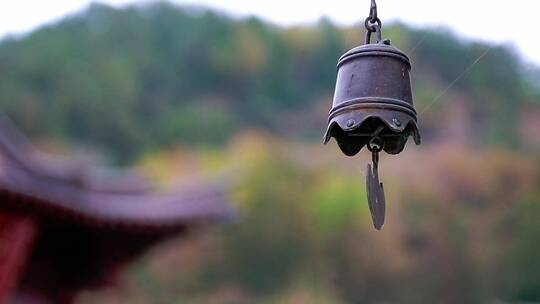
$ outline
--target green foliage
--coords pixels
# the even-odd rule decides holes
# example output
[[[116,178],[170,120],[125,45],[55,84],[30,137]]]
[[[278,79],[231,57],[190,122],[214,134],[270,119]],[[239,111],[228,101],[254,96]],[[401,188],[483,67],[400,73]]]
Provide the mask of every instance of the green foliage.
[[[285,127],[293,115],[297,121],[318,121],[324,125],[324,117],[307,109],[328,107],[335,78],[335,64],[338,58],[351,44],[350,29],[340,29],[325,19],[310,28],[285,29],[267,24],[255,18],[236,20],[205,9],[185,9],[163,2],[118,9],[99,4],[92,5],[84,12],[38,30],[20,39],[7,39],[0,44],[0,106],[32,137],[52,137],[96,148],[120,162],[127,163],[145,152],[176,143],[220,145],[240,128],[253,127],[293,134],[314,134],[312,124],[295,124],[295,128]],[[475,112],[483,111],[478,118],[483,127],[475,130],[477,137],[487,142],[516,144],[516,121],[523,104],[539,99],[538,89],[524,78],[520,63],[508,48],[496,47],[450,91],[465,97]],[[393,40],[395,45],[411,53],[414,63],[413,76],[417,94],[416,104],[421,110],[476,59],[489,46],[479,43],[464,42],[444,31],[412,30],[401,24],[384,27],[384,32]],[[442,98],[441,105],[430,108],[430,114],[441,110],[452,101]],[[443,127],[427,124],[429,130],[437,130]],[[361,43],[360,33],[355,33],[355,41]]]
[[[539,203],[540,193],[534,193],[517,207],[512,214],[512,220],[511,231],[512,239],[509,243],[510,247],[505,256],[507,258],[506,263],[502,265],[504,270],[504,289],[501,290],[507,298],[528,302],[535,302],[540,301],[540,259],[538,259],[538,249],[540,246],[540,205]]]
[[[320,184],[318,191],[314,191],[312,200],[310,206],[313,219],[317,234],[322,236],[323,238],[331,240],[342,234],[355,228],[359,218],[370,221],[370,216],[366,209],[364,208],[367,204],[365,188],[358,185],[362,182],[354,178],[337,177],[332,176],[330,177],[325,177]]]
[[[241,216],[241,222],[225,231],[224,257],[214,264],[210,264],[202,280],[219,284],[232,281],[237,283],[248,291],[260,295],[270,295],[278,292],[287,286],[294,277],[296,271],[306,262],[304,258],[309,255],[309,237],[305,219],[304,209],[307,203],[307,197],[302,195],[298,190],[305,186],[307,182],[306,177],[288,163],[277,159],[269,159],[263,164],[256,164],[256,171],[250,172],[247,182],[243,187],[243,198],[240,203],[244,205]]]

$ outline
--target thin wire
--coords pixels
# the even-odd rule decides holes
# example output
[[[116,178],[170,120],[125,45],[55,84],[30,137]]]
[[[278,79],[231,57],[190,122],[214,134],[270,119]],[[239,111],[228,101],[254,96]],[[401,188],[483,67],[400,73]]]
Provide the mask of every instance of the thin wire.
[[[472,68],[482,60],[490,51],[493,47],[494,46],[490,46],[468,67],[453,81],[436,97],[420,112],[419,116],[423,115],[423,114],[442,98],[452,87],[468,73],[472,70]]]
[[[407,52],[410,55],[412,55],[423,43],[426,39],[428,35],[428,33],[425,33],[422,38],[418,41],[414,47]]]

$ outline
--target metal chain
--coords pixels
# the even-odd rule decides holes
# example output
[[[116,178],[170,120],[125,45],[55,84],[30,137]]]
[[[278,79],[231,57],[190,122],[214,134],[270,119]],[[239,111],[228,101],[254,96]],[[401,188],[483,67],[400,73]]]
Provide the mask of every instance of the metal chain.
[[[377,42],[378,43],[382,40],[382,36],[381,32],[382,24],[381,20],[378,18],[378,14],[376,0],[371,0],[370,13],[368,17],[366,19],[364,24],[367,31],[366,36],[366,44],[369,44],[371,41],[371,34],[376,32]]]
[[[365,21],[365,25],[366,29],[370,32],[377,32],[376,25],[378,25],[380,31],[380,28],[382,28],[382,23],[380,19],[378,17],[378,12],[377,7],[376,0],[371,0],[370,14],[369,15],[366,19]]]

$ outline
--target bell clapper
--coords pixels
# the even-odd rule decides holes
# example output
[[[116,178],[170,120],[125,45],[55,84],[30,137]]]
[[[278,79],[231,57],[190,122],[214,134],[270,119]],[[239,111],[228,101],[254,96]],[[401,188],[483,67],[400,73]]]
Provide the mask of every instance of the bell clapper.
[[[386,203],[383,183],[379,179],[378,169],[379,161],[379,154],[383,149],[384,141],[377,135],[385,128],[379,127],[370,140],[368,146],[368,150],[372,152],[372,159],[373,165],[369,164],[367,166],[366,181],[366,188],[369,208],[371,213],[374,226],[377,230],[381,230],[385,220],[385,213]]]

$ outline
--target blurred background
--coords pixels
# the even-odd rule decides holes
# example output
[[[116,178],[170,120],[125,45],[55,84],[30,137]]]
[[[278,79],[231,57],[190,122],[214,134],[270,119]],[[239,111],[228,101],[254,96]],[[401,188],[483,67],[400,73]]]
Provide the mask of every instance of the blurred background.
[[[517,9],[506,4],[480,1],[460,17],[464,1],[452,1],[458,9],[445,11],[423,1],[406,1],[408,10],[396,10],[389,1],[380,0],[379,15],[384,22],[383,35],[411,57],[413,86],[423,142],[418,148],[411,141],[400,156],[383,155],[380,168],[387,194],[387,223],[381,233],[373,230],[364,187],[364,170],[369,158],[366,152],[352,159],[343,156],[334,142],[327,146],[321,144],[335,84],[337,58],[364,40],[363,21],[369,11],[367,1],[332,1],[330,5],[342,8],[331,16],[301,7],[321,7],[306,1],[276,10],[267,16],[253,5],[242,9],[242,0],[201,5],[165,2],[72,4],[50,1],[24,7],[30,14],[17,14],[20,4],[3,3],[3,11],[14,21],[35,19],[36,24],[5,24],[0,45],[0,109],[43,151],[60,155],[71,155],[118,167],[133,167],[142,170],[166,189],[196,176],[217,175],[236,180],[232,196],[239,214],[235,223],[160,244],[132,265],[115,286],[82,294],[78,303],[512,303],[540,301],[540,50],[534,35],[538,20],[524,17],[523,26],[508,26],[512,16],[498,18]],[[536,1],[514,1],[528,17],[540,8]],[[41,5],[54,8],[54,15],[37,18]],[[430,21],[435,16],[451,16],[439,24]]]

